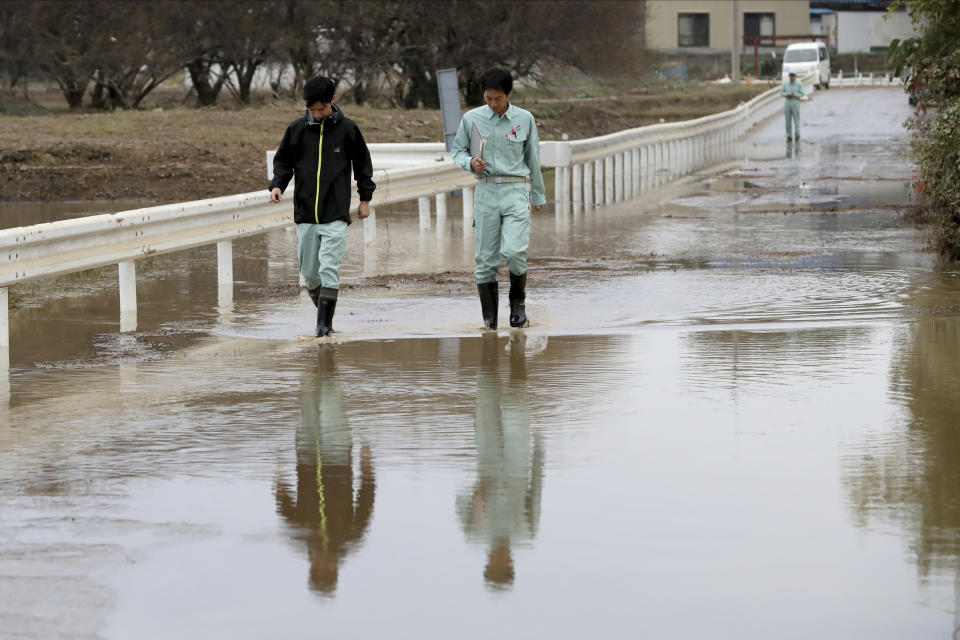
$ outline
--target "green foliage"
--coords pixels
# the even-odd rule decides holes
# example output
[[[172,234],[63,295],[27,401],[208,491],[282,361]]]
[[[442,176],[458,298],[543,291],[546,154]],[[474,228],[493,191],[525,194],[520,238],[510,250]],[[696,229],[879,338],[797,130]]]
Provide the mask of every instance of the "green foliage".
[[[929,120],[914,120],[907,124],[917,134],[913,140],[913,149],[919,172],[919,177],[914,186],[924,203],[935,216],[934,246],[943,255],[952,260],[960,260],[960,143],[960,98],[954,98],[943,106],[936,117]]]
[[[891,11],[908,6],[917,35],[911,38],[892,41],[887,57],[896,74],[902,77],[909,75],[907,89],[920,103],[938,108],[936,116],[929,120],[915,120],[907,125],[914,130],[913,150],[920,174],[915,186],[924,203],[936,217],[933,245],[944,256],[952,260],[960,260],[960,3],[955,0],[902,0],[890,6]]]
[[[910,78],[907,89],[925,104],[934,105],[960,95],[960,3],[955,0],[908,0],[906,4],[911,12],[911,18],[918,35],[904,40],[894,39],[888,50],[888,61],[896,75]],[[889,10],[895,10],[904,5],[902,1],[891,6]]]

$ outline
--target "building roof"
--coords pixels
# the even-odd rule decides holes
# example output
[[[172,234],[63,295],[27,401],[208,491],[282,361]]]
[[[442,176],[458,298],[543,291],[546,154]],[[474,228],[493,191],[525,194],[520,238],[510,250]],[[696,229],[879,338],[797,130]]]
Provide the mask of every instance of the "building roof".
[[[810,0],[811,13],[815,9],[828,9],[838,11],[855,11],[859,10],[868,11],[886,11],[893,0]]]

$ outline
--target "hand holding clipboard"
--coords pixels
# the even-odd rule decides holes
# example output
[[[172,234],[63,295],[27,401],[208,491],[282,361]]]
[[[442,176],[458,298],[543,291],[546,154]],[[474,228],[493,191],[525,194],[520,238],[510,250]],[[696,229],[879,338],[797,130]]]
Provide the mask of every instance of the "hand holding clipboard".
[[[486,170],[486,165],[482,157],[485,146],[486,140],[481,134],[477,125],[473,122],[471,132],[470,147],[471,161],[470,165],[472,170],[477,173],[481,173]]]

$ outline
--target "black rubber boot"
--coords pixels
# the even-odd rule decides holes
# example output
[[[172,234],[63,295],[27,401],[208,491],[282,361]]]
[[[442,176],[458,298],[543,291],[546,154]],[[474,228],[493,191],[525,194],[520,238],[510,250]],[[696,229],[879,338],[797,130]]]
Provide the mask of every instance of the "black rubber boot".
[[[319,293],[322,287],[318,287],[314,289],[308,289],[308,294],[316,308],[319,306],[318,297],[319,299]]]
[[[497,329],[498,313],[498,283],[496,281],[485,283],[477,283],[478,291],[481,304],[482,314],[485,328],[495,330]]]
[[[528,323],[525,311],[525,290],[527,274],[517,275],[510,273],[510,288],[509,292],[510,312],[509,322],[511,327],[525,327]]]
[[[315,337],[323,337],[328,336],[333,331],[332,322],[337,301],[338,289],[321,288],[318,293],[318,299],[317,322],[315,333]]]

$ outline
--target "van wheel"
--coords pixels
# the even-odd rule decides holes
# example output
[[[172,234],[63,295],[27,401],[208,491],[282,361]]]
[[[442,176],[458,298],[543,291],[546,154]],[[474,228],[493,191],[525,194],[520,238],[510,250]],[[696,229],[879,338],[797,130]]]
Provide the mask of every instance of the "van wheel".
[[[826,81],[828,82],[824,83],[824,88],[828,90],[829,90],[830,86],[829,81]]]
[[[816,90],[820,90],[821,86],[820,84],[814,84],[814,89]]]

